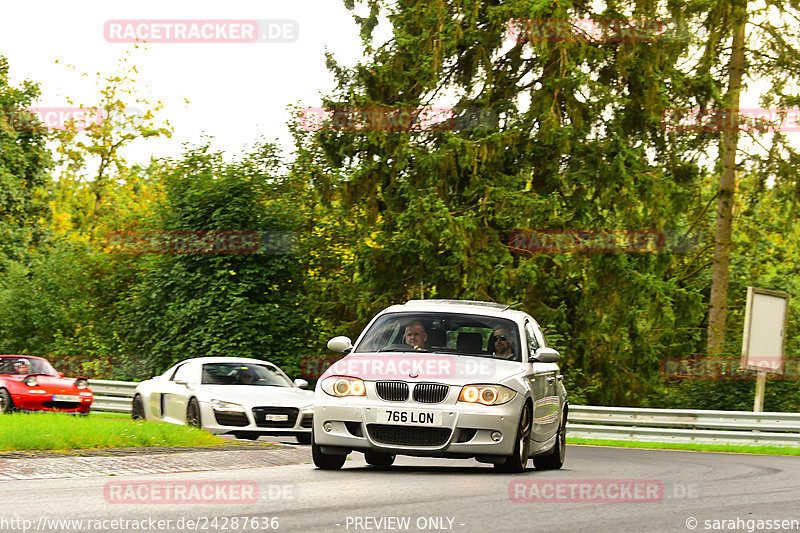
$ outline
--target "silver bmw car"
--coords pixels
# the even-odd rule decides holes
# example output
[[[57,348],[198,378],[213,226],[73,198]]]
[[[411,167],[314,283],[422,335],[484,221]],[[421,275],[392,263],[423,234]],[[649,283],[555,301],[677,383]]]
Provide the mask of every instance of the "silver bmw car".
[[[132,400],[132,418],[159,420],[176,424],[196,426],[216,434],[231,434],[240,439],[258,439],[261,435],[280,436],[295,436],[300,444],[309,444],[311,440],[311,423],[313,416],[313,392],[301,388],[307,385],[306,380],[298,379],[293,382],[274,364],[259,359],[228,357],[204,357],[185,360],[173,366],[162,375],[139,383]]]
[[[377,314],[353,344],[347,337],[336,337],[328,342],[329,349],[347,354],[322,374],[315,389],[312,453],[315,465],[321,469],[341,469],[350,451],[364,452],[366,463],[388,468],[398,455],[473,459],[492,464],[499,472],[522,473],[531,457],[537,469],[558,469],[564,464],[568,403],[557,361],[560,353],[547,346],[542,330],[531,316],[502,304],[452,300],[412,300],[405,304],[392,306]]]

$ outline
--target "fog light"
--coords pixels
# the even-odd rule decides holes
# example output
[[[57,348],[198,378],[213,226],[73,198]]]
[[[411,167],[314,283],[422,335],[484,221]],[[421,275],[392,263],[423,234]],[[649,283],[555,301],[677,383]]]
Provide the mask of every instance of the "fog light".
[[[500,432],[496,431],[495,431],[491,433],[491,438],[494,442],[498,442],[502,439],[502,435]]]
[[[325,432],[331,432],[333,429],[333,425],[330,421],[326,421],[323,425],[323,428]]]

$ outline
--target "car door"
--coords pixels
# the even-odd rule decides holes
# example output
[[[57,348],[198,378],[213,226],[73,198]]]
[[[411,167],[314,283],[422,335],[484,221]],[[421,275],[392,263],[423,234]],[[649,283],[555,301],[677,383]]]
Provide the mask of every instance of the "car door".
[[[557,393],[557,380],[558,366],[553,363],[543,363],[533,359],[537,349],[543,346],[543,338],[537,324],[529,317],[525,322],[525,333],[529,354],[529,363],[532,367],[534,403],[533,440],[543,442],[552,437],[558,429],[559,399]]]
[[[193,387],[198,381],[196,376],[198,367],[196,364],[187,362],[182,364],[177,367],[171,376],[164,382],[161,403],[165,421],[182,424],[186,424],[186,413],[189,399],[193,394]]]

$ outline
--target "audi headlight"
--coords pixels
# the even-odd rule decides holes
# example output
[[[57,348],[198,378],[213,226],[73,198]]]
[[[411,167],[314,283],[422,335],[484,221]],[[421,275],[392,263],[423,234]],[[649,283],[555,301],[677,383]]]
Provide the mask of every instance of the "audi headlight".
[[[31,375],[23,379],[23,383],[26,385],[30,387],[34,387],[38,385],[38,381],[36,377],[36,376]]]
[[[221,412],[237,412],[244,413],[245,411],[244,407],[238,404],[213,399],[209,403],[213,410]]]
[[[461,390],[458,401],[469,403],[479,403],[485,405],[501,405],[509,402],[516,396],[516,391],[502,385],[484,384],[465,385]]]
[[[323,391],[332,396],[342,397],[349,396],[365,396],[365,385],[362,379],[347,377],[335,376],[324,379],[321,386]]]

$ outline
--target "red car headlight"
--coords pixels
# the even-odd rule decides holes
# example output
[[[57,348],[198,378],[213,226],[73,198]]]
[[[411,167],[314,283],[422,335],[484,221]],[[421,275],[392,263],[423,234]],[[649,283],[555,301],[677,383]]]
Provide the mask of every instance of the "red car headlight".
[[[23,379],[23,383],[26,385],[30,387],[34,387],[38,385],[38,382],[36,376],[32,375]]]
[[[75,387],[79,389],[87,389],[89,384],[88,385],[88,380],[84,378],[77,378],[74,383]]]

